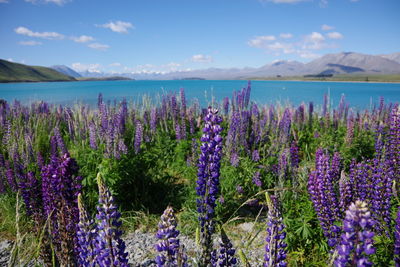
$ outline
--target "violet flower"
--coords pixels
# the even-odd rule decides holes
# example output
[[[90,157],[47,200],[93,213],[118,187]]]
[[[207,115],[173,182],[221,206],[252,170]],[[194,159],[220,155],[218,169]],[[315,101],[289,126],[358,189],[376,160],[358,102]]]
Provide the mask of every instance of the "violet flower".
[[[254,184],[258,187],[262,187],[262,182],[260,178],[260,173],[258,170],[253,176],[252,180]]]
[[[78,196],[79,221],[77,228],[77,233],[76,233],[78,241],[78,261],[80,266],[91,267],[96,266],[95,239],[97,234],[94,220],[88,215],[86,211],[82,202],[82,197],[80,193]]]
[[[225,232],[223,228],[221,227],[220,247],[218,253],[218,266],[223,267],[234,266],[237,264],[237,260],[235,256],[235,249],[234,249],[232,244]]]
[[[99,204],[97,207],[98,212],[96,216],[98,221],[96,247],[95,251],[97,264],[102,267],[115,266],[129,266],[127,257],[128,253],[125,252],[125,242],[121,239],[122,231],[119,229],[122,223],[120,219],[121,215],[118,211],[117,207],[114,203],[114,199],[109,190],[105,185],[99,173],[97,177],[99,192]]]
[[[266,194],[268,208],[267,229],[266,246],[265,244],[264,267],[272,266],[271,267],[277,266],[281,266],[283,267],[287,266],[286,259],[286,249],[287,245],[285,242],[286,232],[284,231],[285,225],[283,224],[281,215],[277,206],[277,200],[273,195],[271,198]]]
[[[290,148],[290,152],[291,166],[293,169],[297,169],[299,166],[299,149],[296,141],[293,141]]]
[[[178,266],[178,262],[180,262],[181,266],[186,266],[186,262],[181,259],[177,259],[182,255],[179,255],[180,243],[178,238],[179,232],[176,228],[177,226],[177,221],[172,207],[168,206],[165,210],[158,225],[158,231],[156,236],[160,241],[155,247],[159,253],[155,260],[158,266]]]
[[[334,192],[334,182],[340,179],[332,174],[336,172],[335,162],[331,167],[329,155],[324,154],[321,148],[316,151],[316,170],[312,171],[309,177],[308,186],[308,191],[322,229],[323,229],[324,234],[328,239],[328,245],[334,247],[336,243],[340,231],[339,227],[334,224],[340,218],[339,213],[339,202]]]
[[[199,197],[197,200],[197,208],[199,215],[201,234],[202,255],[201,257],[202,265],[206,266],[210,261],[212,246],[212,241],[211,236],[214,231],[214,222],[213,218],[215,213],[216,201],[219,196],[219,186],[220,164],[222,153],[222,139],[221,135],[222,129],[220,125],[222,118],[216,114],[219,112],[209,107],[207,114],[204,119],[205,123],[203,130],[203,135],[201,138],[202,143],[200,148],[201,150],[198,167],[198,177],[196,191]]]
[[[136,154],[140,152],[140,148],[143,138],[143,127],[141,122],[139,121],[141,120],[136,120],[136,128],[135,135],[134,146],[135,152]]]
[[[366,203],[361,201],[357,201],[351,204],[349,208],[346,212],[346,216],[343,222],[343,233],[341,237],[340,243],[337,248],[338,256],[335,261],[335,266],[342,267],[353,265],[360,266],[371,266],[374,264],[369,260],[369,256],[375,253],[375,249],[373,246],[373,241],[374,233],[372,230],[375,222],[372,219],[371,214],[367,207]]]
[[[255,163],[256,162],[260,161],[260,157],[259,152],[256,148],[255,150],[253,150],[252,155],[252,159]]]
[[[399,206],[397,213],[396,219],[395,221],[394,238],[395,236],[394,245],[394,256],[395,266],[398,267],[400,266],[400,208]]]

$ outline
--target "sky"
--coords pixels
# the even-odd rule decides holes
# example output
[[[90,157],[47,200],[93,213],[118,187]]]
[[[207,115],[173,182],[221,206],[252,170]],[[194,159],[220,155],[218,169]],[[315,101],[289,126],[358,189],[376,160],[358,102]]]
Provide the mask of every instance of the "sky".
[[[45,66],[58,65],[66,65],[78,71],[92,71],[114,73],[139,73],[179,71],[210,68],[251,67],[259,67],[277,60],[294,60],[302,62],[308,62],[327,53],[354,52],[369,54],[385,54],[400,52],[400,0],[111,0],[0,0],[0,58],[24,64]]]

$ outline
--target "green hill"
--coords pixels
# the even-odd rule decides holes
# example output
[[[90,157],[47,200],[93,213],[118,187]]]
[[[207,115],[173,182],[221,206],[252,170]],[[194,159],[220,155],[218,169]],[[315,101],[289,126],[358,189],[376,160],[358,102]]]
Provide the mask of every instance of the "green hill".
[[[0,82],[34,82],[57,81],[75,81],[76,79],[72,77],[62,74],[50,68],[38,66],[30,66],[22,64],[15,63],[0,59]]]

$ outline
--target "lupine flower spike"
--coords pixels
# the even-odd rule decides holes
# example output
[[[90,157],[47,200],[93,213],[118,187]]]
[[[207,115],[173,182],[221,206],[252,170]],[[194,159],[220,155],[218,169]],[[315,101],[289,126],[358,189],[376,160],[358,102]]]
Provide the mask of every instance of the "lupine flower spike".
[[[267,233],[264,260],[264,267],[274,267],[276,266],[283,267],[287,266],[286,259],[286,249],[287,245],[284,240],[287,234],[284,231],[285,226],[284,225],[275,198],[270,196],[266,192],[266,197],[268,209],[267,228]]]
[[[121,239],[122,231],[118,229],[122,223],[120,219],[121,214],[118,212],[117,207],[114,203],[113,197],[103,181],[100,174],[98,174],[97,178],[99,190],[99,204],[97,207],[98,212],[97,217],[98,222],[96,246],[97,264],[102,267],[111,266],[129,266],[128,264],[127,253],[125,253],[125,242]]]
[[[95,224],[93,220],[87,213],[82,202],[82,197],[80,193],[78,196],[79,220],[77,234],[79,248],[78,249],[78,261],[81,266],[91,267],[96,265],[96,256],[95,247],[96,228]]]
[[[181,253],[180,242],[178,238],[179,232],[176,228],[177,227],[177,223],[173,208],[169,205],[165,210],[158,225],[158,231],[156,236],[160,241],[155,247],[159,253],[156,258],[156,262],[157,266],[186,266],[186,257]]]
[[[218,266],[223,267],[231,266],[235,266],[237,262],[237,260],[235,256],[235,250],[233,247],[231,242],[225,232],[223,228],[221,226],[221,233],[220,246],[218,260]]]
[[[346,216],[343,222],[343,232],[340,243],[337,248],[338,256],[335,262],[335,266],[339,267],[352,266],[371,266],[374,264],[369,260],[369,256],[375,253],[375,249],[373,246],[373,242],[374,232],[372,231],[374,223],[372,219],[366,203],[358,200],[354,203],[352,203],[346,212]]]
[[[209,107],[206,115],[204,119],[205,123],[202,139],[201,150],[198,167],[198,177],[196,190],[199,197],[197,200],[197,208],[199,215],[201,234],[201,245],[202,249],[201,262],[201,266],[207,266],[211,261],[212,240],[211,236],[214,231],[214,210],[216,206],[216,201],[219,196],[219,187],[220,165],[222,149],[222,139],[221,135],[222,129],[220,125],[222,118],[216,114],[219,112]]]

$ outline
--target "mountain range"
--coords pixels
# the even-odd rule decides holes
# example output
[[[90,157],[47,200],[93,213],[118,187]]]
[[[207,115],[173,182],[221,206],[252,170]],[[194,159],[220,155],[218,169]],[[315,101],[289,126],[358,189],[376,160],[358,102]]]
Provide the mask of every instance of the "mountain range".
[[[257,68],[252,67],[238,68],[212,68],[188,71],[179,71],[164,73],[142,73],[138,72],[124,73],[118,73],[116,78],[116,73],[90,72],[89,71],[81,72],[76,71],[64,65],[57,65],[49,68],[36,66],[29,66],[11,62],[4,60],[0,60],[0,82],[41,81],[64,81],[87,80],[118,80],[126,78],[135,79],[149,79],[160,80],[183,79],[234,79],[277,78],[311,76],[359,75],[400,74],[400,52],[391,54],[379,55],[371,55],[352,52],[343,52],[335,54],[328,54],[307,63],[303,63],[296,61],[278,60]]]
[[[352,52],[343,52],[335,54],[328,54],[307,63],[303,63],[296,61],[287,61],[285,60],[275,61],[257,68],[248,67],[244,68],[214,68],[186,71],[179,71],[164,73],[140,73],[136,72],[128,73],[120,73],[117,75],[137,79],[185,79],[195,78],[208,79],[238,79],[261,78],[292,76],[314,75],[363,74],[400,74],[400,53],[396,53],[383,55],[371,55]],[[87,71],[79,74],[86,77],[90,76],[98,77],[111,76],[107,73],[95,72],[92,73]]]

